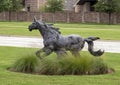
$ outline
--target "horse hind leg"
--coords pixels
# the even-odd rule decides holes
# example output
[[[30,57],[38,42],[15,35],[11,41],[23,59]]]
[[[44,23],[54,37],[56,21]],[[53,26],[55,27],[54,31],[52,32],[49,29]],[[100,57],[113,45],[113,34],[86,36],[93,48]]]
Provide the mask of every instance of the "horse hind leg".
[[[72,51],[69,51],[73,54],[72,55],[76,57],[80,57],[80,55],[79,51],[74,51],[76,50]]]
[[[67,55],[67,53],[65,49],[61,49],[57,51],[56,52],[56,53],[59,59],[61,57],[66,57]]]

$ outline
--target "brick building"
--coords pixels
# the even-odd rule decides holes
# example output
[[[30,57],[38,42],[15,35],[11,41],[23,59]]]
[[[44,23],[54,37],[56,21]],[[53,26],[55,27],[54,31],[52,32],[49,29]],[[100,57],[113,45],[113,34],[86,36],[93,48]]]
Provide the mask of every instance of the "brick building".
[[[74,11],[75,9],[74,4],[79,0],[63,0],[64,8],[65,11]]]
[[[93,11],[94,9],[93,5],[99,0],[63,0],[64,10],[65,11],[80,12],[82,12]],[[46,4],[47,0],[23,0],[23,3],[22,3],[24,7],[24,11],[30,11],[35,12],[39,11],[41,7],[42,7]]]
[[[27,11],[33,11],[34,12],[39,11],[40,7],[42,7],[46,4],[47,0],[23,0],[22,5],[23,3],[24,9],[22,10]],[[74,4],[75,4],[77,0],[63,0],[64,10],[67,11],[74,11]]]
[[[24,11],[30,11],[35,12],[39,11],[40,7],[42,7],[44,5],[46,5],[44,4],[48,1],[46,0],[23,0],[23,3],[22,3],[24,7]]]
[[[75,10],[75,12],[87,12],[94,11],[94,6],[97,2],[99,0],[80,0],[76,1],[76,3],[74,4]]]

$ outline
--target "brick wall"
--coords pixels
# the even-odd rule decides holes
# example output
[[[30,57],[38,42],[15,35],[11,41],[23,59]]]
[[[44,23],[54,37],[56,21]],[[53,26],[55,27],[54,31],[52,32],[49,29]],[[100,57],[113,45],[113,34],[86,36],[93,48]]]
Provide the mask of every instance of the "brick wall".
[[[85,13],[84,14],[84,21],[88,23],[99,23],[100,21],[100,19],[99,21],[100,17],[99,13],[95,12],[87,12]],[[103,15],[102,17],[104,17]]]
[[[108,14],[104,13],[93,12],[77,13],[72,13],[66,12],[58,13],[52,14],[54,13],[48,13],[32,12],[10,12],[12,13],[7,12],[4,12],[0,13],[0,21],[10,21],[8,20],[15,21],[32,21],[34,16],[38,17],[37,18],[37,19],[41,19],[46,22],[79,22],[84,23],[82,22],[89,23],[108,23]],[[113,13],[111,17],[111,22],[114,24],[120,24],[120,13]]]

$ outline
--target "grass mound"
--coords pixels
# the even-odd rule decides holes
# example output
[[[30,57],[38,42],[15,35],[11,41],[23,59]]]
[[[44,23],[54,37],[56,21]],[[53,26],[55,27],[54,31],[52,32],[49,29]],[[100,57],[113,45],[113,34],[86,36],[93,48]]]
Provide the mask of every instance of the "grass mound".
[[[41,60],[35,56],[28,56],[17,60],[10,69],[10,70],[15,71],[28,73],[32,73],[48,75],[86,75],[101,74],[105,74],[109,72],[110,70],[106,63],[102,60],[104,59],[94,57],[82,56],[78,58],[76,58],[72,56],[70,56],[62,58],[46,58],[42,60]]]
[[[59,60],[60,59],[47,59],[41,62],[40,66],[39,67],[39,72],[37,72],[41,74],[52,75],[84,75],[99,74],[103,74],[108,73],[108,69],[109,69],[108,67],[101,58],[89,57],[81,57],[77,58],[71,57],[65,57],[67,58],[63,58]]]
[[[9,69],[9,70],[19,72],[32,73],[37,71],[37,67],[38,67],[40,62],[39,58],[36,57],[32,55],[29,55],[25,56],[17,60]]]

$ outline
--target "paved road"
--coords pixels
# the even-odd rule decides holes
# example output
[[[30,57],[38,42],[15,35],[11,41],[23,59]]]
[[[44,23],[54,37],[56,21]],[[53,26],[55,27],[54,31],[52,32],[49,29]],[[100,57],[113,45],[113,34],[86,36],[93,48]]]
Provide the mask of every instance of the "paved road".
[[[34,37],[12,37],[4,36],[0,36],[0,46],[10,46],[19,47],[23,47],[38,48],[42,48],[43,46],[43,39],[39,38],[34,38],[36,37],[32,38]],[[118,53],[120,53],[120,41],[103,41],[97,40],[99,41],[95,41],[95,47],[94,45],[95,49],[94,47],[95,50],[100,49],[102,49],[106,51],[104,52]],[[87,44],[85,44],[85,46],[83,50],[87,50]]]

